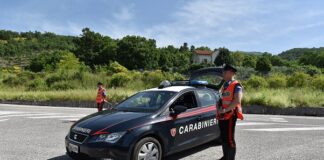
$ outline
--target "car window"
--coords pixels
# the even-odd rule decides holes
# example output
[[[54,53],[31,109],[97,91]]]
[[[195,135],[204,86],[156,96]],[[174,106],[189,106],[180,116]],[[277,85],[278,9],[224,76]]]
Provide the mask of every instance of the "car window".
[[[187,107],[189,109],[196,108],[197,106],[197,104],[194,92],[192,91],[188,92],[187,92],[183,94],[179,97],[176,100],[173,104],[172,107],[177,105],[181,105]]]
[[[223,79],[222,76],[223,69],[221,68],[203,68],[201,69],[196,70],[191,74],[190,79],[190,81],[197,80],[203,81],[207,81],[209,85],[210,84],[217,85],[221,83],[222,79]]]
[[[207,90],[198,90],[196,91],[197,95],[197,98],[199,102],[199,106],[201,107],[208,106],[216,105],[216,103],[217,99],[215,94],[211,91]]]
[[[164,91],[143,91],[145,92],[140,92],[136,94],[128,99],[119,104],[117,107],[118,110],[129,111],[134,111],[139,112],[144,111],[142,112],[151,111],[155,111],[159,109],[172,97],[176,94],[176,92]]]

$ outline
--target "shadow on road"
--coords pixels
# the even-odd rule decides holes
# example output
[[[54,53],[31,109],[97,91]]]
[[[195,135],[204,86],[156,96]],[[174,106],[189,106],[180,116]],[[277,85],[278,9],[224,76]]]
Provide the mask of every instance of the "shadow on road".
[[[180,159],[185,158],[198,152],[200,152],[211,147],[219,146],[221,144],[219,143],[215,144],[215,142],[211,142],[204,144],[193,148],[188,150],[183,151],[169,156],[164,158],[166,159],[164,160],[176,160]]]
[[[46,160],[71,160],[71,158],[70,158],[66,155],[60,155],[62,156],[54,157]]]
[[[185,158],[198,152],[200,152],[211,147],[217,146],[221,145],[219,143],[215,144],[215,142],[211,142],[209,143],[208,143],[195,147],[191,149],[180,152],[169,156],[164,158],[164,160],[176,160],[180,159]],[[73,160],[66,155],[60,155],[62,156],[54,157],[46,160]]]

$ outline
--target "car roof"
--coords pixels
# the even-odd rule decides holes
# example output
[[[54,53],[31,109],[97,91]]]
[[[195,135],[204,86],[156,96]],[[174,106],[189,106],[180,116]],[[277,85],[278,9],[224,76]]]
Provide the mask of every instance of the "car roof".
[[[169,91],[176,92],[180,92],[186,89],[191,89],[196,87],[188,86],[168,86],[170,87],[160,88],[152,88],[144,91]]]

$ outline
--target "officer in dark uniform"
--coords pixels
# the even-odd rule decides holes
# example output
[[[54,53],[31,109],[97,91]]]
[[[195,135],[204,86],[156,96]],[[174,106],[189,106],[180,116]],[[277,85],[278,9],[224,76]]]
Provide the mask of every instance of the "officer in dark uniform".
[[[236,80],[234,78],[237,69],[230,65],[226,64],[223,69],[223,75],[224,83],[221,89],[222,96],[222,100],[221,105],[218,106],[217,114],[217,118],[219,121],[219,126],[221,133],[223,156],[220,160],[235,160],[236,149],[236,145],[234,137],[235,129],[237,118],[243,120],[243,117],[241,105],[241,101],[243,94],[242,92],[243,88],[241,84]]]

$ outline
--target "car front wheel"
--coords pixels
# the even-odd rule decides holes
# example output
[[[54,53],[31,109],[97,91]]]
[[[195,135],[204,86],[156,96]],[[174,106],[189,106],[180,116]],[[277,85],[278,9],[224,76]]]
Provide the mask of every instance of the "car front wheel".
[[[159,141],[154,138],[150,137],[147,137],[140,140],[140,141],[136,143],[132,158],[132,160],[161,160],[162,156],[162,150]]]

